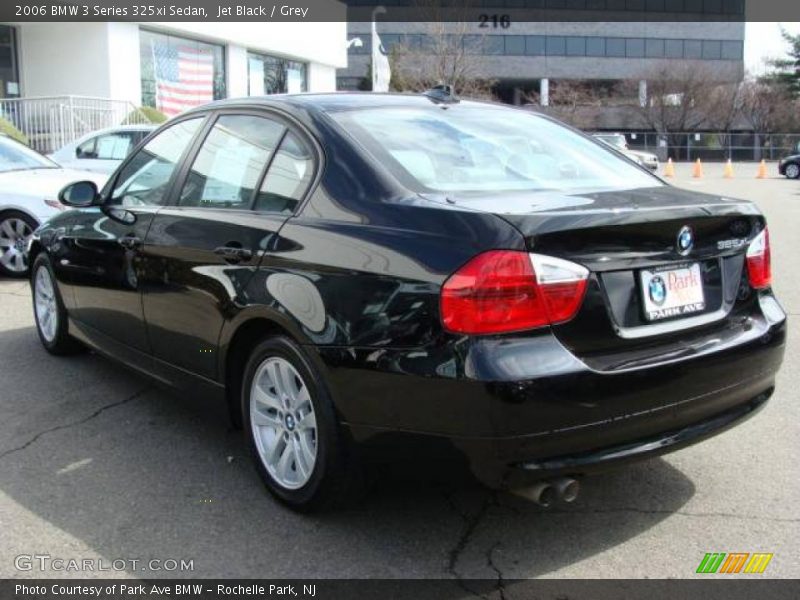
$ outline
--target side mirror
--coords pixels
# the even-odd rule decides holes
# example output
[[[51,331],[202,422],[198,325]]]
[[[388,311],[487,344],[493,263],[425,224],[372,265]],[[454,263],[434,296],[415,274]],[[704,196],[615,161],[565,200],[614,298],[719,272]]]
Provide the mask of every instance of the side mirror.
[[[99,195],[97,186],[93,181],[78,181],[65,186],[59,193],[58,198],[61,203],[67,206],[77,208],[88,207],[99,203]]]

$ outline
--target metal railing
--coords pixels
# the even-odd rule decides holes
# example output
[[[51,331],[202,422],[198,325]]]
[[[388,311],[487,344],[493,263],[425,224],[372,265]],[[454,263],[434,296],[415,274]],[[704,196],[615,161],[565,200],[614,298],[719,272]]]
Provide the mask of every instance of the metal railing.
[[[123,123],[130,124],[149,123],[148,119],[131,102],[104,98],[68,95],[64,96],[32,97],[7,99],[0,99],[0,116],[12,124],[26,136],[31,147],[45,154],[52,152],[86,134],[99,129],[115,126]]]
[[[756,134],[752,132],[672,132],[668,134],[658,134],[652,131],[630,130],[618,130],[625,135],[628,146],[631,150],[640,150],[655,153],[662,161],[667,159],[692,161],[699,158],[705,161],[724,161],[730,158],[734,161],[743,161],[776,160],[788,155],[800,153],[800,133],[768,133]]]

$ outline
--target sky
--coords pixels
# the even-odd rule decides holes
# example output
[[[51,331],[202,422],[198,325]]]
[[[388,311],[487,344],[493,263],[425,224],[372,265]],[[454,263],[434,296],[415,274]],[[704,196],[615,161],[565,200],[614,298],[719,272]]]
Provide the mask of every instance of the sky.
[[[763,62],[765,58],[785,57],[787,46],[781,35],[781,26],[791,33],[796,34],[800,33],[800,22],[787,22],[783,23],[771,22],[746,22],[744,58],[745,62],[745,68],[751,73],[755,75],[763,74],[764,70]]]

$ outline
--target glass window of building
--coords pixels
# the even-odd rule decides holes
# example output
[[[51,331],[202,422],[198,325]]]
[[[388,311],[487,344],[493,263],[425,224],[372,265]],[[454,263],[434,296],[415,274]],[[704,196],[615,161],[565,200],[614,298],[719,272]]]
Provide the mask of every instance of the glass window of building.
[[[195,106],[226,97],[224,54],[224,46],[186,38],[163,34],[145,30],[140,30],[140,46],[142,105],[156,108],[168,116],[173,116]]]
[[[20,92],[17,61],[17,53],[16,32],[15,28],[7,25],[0,25],[0,98],[11,98],[20,96]]]
[[[630,58],[640,58],[645,56],[645,43],[644,39],[638,38],[630,38],[626,40],[626,56]]]
[[[606,51],[605,46],[605,38],[599,37],[589,37],[586,41],[586,55],[595,57],[604,56]]]
[[[741,60],[743,56],[743,47],[742,42],[736,41],[722,41],[722,53],[721,58],[727,60]]]
[[[586,37],[566,37],[566,54],[569,56],[582,56],[586,55]]]
[[[645,53],[648,58],[661,58],[665,56],[665,40],[661,39],[647,39],[646,44]]]
[[[546,51],[548,56],[555,56],[564,55],[566,50],[566,38],[559,36],[547,36],[546,41]]]
[[[698,59],[702,57],[702,41],[698,40],[684,40],[684,57],[690,59]]]
[[[665,58],[683,58],[683,40],[673,39],[668,39],[664,41],[665,45]]]
[[[520,35],[510,35],[505,37],[505,50],[507,55],[525,55],[525,37]]]
[[[545,55],[545,36],[527,35],[526,38],[526,55]]]
[[[717,60],[721,58],[721,42],[716,40],[704,40],[703,43],[703,58],[706,59]]]
[[[248,52],[248,95],[257,96],[279,93],[298,93],[307,91],[307,64],[280,57],[256,53]]]
[[[626,44],[624,38],[606,38],[606,56],[613,57],[625,57],[626,53]]]

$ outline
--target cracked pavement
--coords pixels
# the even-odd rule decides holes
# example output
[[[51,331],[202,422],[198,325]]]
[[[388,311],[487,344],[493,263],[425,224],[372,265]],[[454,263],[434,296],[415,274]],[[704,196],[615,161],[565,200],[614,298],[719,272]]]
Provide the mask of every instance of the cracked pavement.
[[[225,408],[202,399],[166,393],[143,378],[92,354],[58,359],[43,352],[36,337],[26,282],[0,278],[0,373],[3,382],[0,409],[0,577],[77,576],[81,574],[14,570],[15,555],[44,554],[62,558],[193,559],[194,571],[182,573],[107,571],[102,576],[292,577],[453,578],[467,594],[511,599],[514,579],[530,577],[691,577],[705,552],[771,552],[775,555],[764,576],[800,578],[800,507],[796,459],[800,429],[800,347],[793,330],[775,396],[765,410],[744,425],[695,447],[584,481],[578,502],[545,510],[516,495],[490,492],[454,473],[432,475],[412,465],[386,468],[361,505],[330,515],[296,516],[270,499],[252,468],[240,434],[229,429]],[[770,220],[776,289],[788,313],[800,315],[800,268],[795,264],[800,227],[800,183],[776,178],[757,182],[754,165],[738,167],[736,180],[721,180],[721,166],[707,165],[705,180],[690,179],[690,166],[678,165],[678,183],[688,188],[756,199]],[[495,582],[490,595],[473,578]]]

